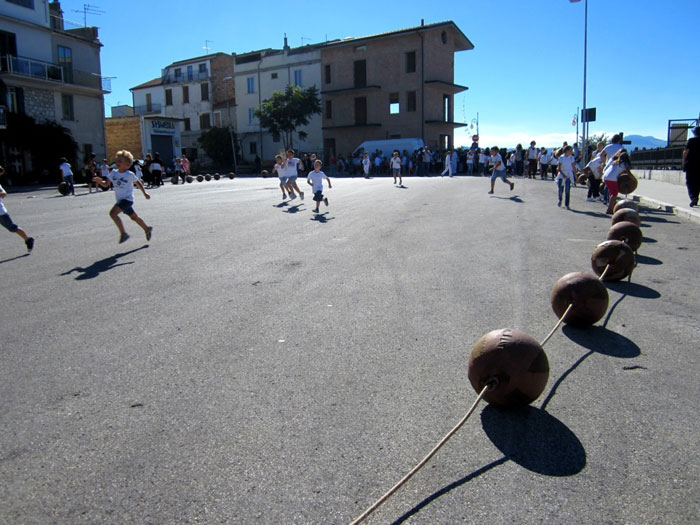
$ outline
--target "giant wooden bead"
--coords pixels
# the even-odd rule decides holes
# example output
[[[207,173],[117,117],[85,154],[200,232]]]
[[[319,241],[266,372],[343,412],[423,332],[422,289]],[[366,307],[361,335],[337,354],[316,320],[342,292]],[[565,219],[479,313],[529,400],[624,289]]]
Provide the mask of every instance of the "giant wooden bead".
[[[618,190],[620,194],[628,194],[633,192],[637,189],[638,182],[635,176],[630,172],[626,171],[621,173],[618,177]]]
[[[607,236],[607,240],[619,240],[624,242],[629,245],[632,250],[636,252],[642,244],[643,235],[641,229],[635,224],[627,221],[623,221],[613,225],[609,230]]]
[[[617,201],[614,208],[614,212],[616,212],[623,208],[627,208],[632,209],[637,212],[639,212],[639,205],[635,201],[627,199],[623,199]]]
[[[618,281],[630,275],[635,267],[636,259],[633,251],[626,243],[616,240],[609,240],[599,244],[593,252],[591,258],[591,264],[594,271],[599,277],[609,265],[608,271],[605,274],[604,281]]]
[[[592,325],[601,319],[607,310],[609,298],[606,287],[594,276],[581,272],[573,272],[561,277],[555,284],[551,293],[551,304],[554,312],[559,319],[564,314],[570,304],[574,304],[564,319],[565,323],[573,326],[584,327]]]
[[[614,224],[625,221],[630,222],[638,226],[641,226],[641,219],[639,215],[635,210],[628,208],[624,208],[615,212],[612,217],[611,223]]]
[[[488,403],[505,408],[514,408],[527,405],[539,397],[546,386],[549,374],[549,365],[547,357],[541,345],[532,337],[521,331],[510,329],[501,329],[489,332],[480,338],[473,347],[468,364],[468,377],[473,388],[479,393],[493,377],[497,380],[496,386],[485,394],[484,398]]]

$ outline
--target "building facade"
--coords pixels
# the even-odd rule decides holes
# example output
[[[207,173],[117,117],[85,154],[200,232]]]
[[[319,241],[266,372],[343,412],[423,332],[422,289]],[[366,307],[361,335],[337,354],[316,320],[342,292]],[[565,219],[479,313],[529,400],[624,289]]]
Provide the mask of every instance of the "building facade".
[[[321,44],[290,48],[285,37],[284,47],[280,49],[267,49],[235,55],[235,78],[237,98],[237,120],[236,127],[242,158],[252,163],[256,156],[265,162],[274,161],[274,156],[284,149],[284,144],[280,137],[276,137],[262,129],[254,113],[263,101],[271,97],[274,92],[284,92],[288,85],[296,86],[306,89],[311,86],[321,87]],[[297,130],[306,133],[306,138],[302,141],[295,132],[293,138],[292,147],[300,151],[317,152],[321,150],[323,143],[321,125],[321,115],[312,115],[308,125]]]
[[[214,127],[224,127],[235,126],[235,91],[233,73],[233,56],[225,53],[215,53],[172,63],[163,69],[159,78],[131,88],[135,114],[150,117],[162,117],[179,120],[180,144],[168,144],[166,139],[156,139],[155,144],[151,143],[145,153],[159,152],[164,160],[169,161],[173,155],[179,156],[185,154],[193,161],[206,162],[206,157],[197,140],[202,133]]]
[[[170,163],[173,156],[182,156],[181,119],[172,118],[150,115],[126,115],[106,118],[106,125],[107,157],[110,162],[114,160],[116,152],[123,149],[130,151],[136,159],[144,159],[146,154],[158,152],[164,162]]]
[[[60,3],[37,0],[0,0],[0,105],[6,106],[7,112],[22,113],[34,118],[38,123],[55,122],[68,129],[79,146],[79,163],[93,153],[100,156],[105,154],[104,94],[109,92],[101,74],[100,54],[101,46],[96,27],[68,27],[69,23],[64,21]],[[12,171],[21,174],[32,170],[31,159],[16,152],[2,151],[2,155]]]
[[[452,21],[447,21],[381,34],[326,43],[321,49],[323,124],[323,147],[325,156],[351,153],[362,141],[398,138],[421,138],[432,149],[452,148],[453,144],[454,128],[466,125],[454,121],[454,95],[468,88],[454,83],[454,52],[473,49],[473,45]]]

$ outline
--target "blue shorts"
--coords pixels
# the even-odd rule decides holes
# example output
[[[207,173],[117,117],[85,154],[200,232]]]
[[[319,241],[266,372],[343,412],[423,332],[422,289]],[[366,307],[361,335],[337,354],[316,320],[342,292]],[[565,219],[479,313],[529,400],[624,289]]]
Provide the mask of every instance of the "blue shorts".
[[[319,202],[319,203],[324,200],[324,198],[322,190],[318,190],[314,192],[314,196],[313,199],[315,202]]]
[[[393,174],[395,176],[401,175],[400,174],[400,169],[394,168],[392,168]]]
[[[298,175],[291,175],[287,177],[289,183],[292,183],[296,181],[298,177]]]
[[[12,233],[17,232],[19,228],[12,220],[9,214],[0,215],[0,224]]]
[[[133,206],[133,201],[129,201],[129,200],[124,199],[116,202],[116,206],[122,210],[126,215],[130,216],[135,214],[135,212],[132,206]]]
[[[506,178],[506,170],[494,170],[492,175],[490,179],[492,181],[490,182],[495,182],[496,179],[501,178],[502,182],[508,183],[507,179]]]
[[[288,181],[288,177],[284,176],[280,176],[282,177],[279,177],[280,183],[282,185],[286,185]]]

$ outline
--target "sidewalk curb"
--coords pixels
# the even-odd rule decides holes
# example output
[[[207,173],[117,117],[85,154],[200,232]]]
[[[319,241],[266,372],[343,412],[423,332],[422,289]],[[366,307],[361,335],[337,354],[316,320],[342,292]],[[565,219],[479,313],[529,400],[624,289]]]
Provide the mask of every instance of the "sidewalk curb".
[[[673,205],[663,201],[636,194],[631,194],[629,197],[633,200],[647,206],[674,214],[691,222],[698,224],[700,224],[700,211],[694,211],[690,209]]]

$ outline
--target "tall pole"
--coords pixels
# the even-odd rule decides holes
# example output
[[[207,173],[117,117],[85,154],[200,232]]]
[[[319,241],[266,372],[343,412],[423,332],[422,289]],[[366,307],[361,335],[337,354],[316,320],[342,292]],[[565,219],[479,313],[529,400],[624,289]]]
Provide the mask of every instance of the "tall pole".
[[[586,110],[586,93],[587,71],[587,37],[588,15],[588,0],[585,0],[584,15],[584,61],[583,84],[583,113],[587,118]],[[584,167],[587,163],[588,151],[588,118],[583,119],[583,131],[582,164]]]

